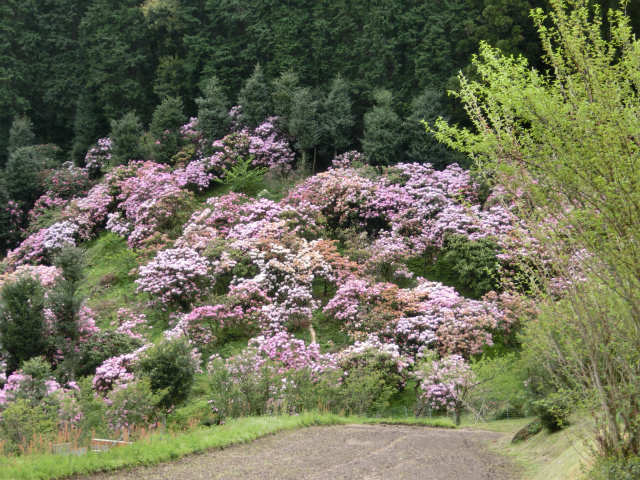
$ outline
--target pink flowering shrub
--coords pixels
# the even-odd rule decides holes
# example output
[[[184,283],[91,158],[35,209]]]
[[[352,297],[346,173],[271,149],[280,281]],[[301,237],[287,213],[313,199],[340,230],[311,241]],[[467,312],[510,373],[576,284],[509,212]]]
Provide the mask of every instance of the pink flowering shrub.
[[[132,353],[125,354],[110,358],[105,361],[97,369],[92,382],[93,388],[97,395],[104,397],[117,385],[126,385],[135,379],[134,371],[139,361],[139,354],[148,348],[148,344],[144,346]],[[108,398],[106,403],[109,403]]]
[[[273,117],[268,119],[254,130],[244,130],[230,134],[222,139],[216,140],[211,145],[214,151],[213,155],[194,160],[176,169],[174,173],[177,184],[181,187],[189,187],[201,190],[208,188],[214,180],[224,180],[226,173],[241,161],[252,157],[251,164],[255,167],[268,167],[277,170],[280,175],[286,175],[294,158],[294,153],[283,136],[276,128],[275,124],[277,119]]]
[[[23,264],[49,262],[54,252],[68,242],[75,246],[78,241],[85,241],[91,238],[104,223],[107,218],[108,209],[113,200],[109,193],[109,188],[103,184],[99,184],[89,190],[87,196],[70,200],[54,201],[49,197],[41,197],[42,203],[36,205],[35,210],[30,211],[30,217],[33,221],[33,229],[42,223],[48,226],[36,230],[15,249],[9,252],[7,256],[8,264],[14,267]],[[50,199],[53,203],[49,204]]]
[[[312,374],[319,374],[328,369],[335,368],[335,361],[333,356],[328,354],[321,354],[318,343],[313,343],[306,345],[304,341],[296,339],[286,332],[279,332],[272,336],[260,336],[253,339],[250,343],[250,348],[255,346],[255,361],[258,366],[262,363],[268,360],[274,362],[277,373],[284,373],[291,370],[309,369]]]
[[[94,177],[100,174],[103,168],[109,164],[112,156],[112,144],[110,138],[102,138],[97,141],[97,144],[88,151],[85,157],[85,168],[89,173],[90,175]]]
[[[214,413],[222,418],[245,415],[286,412],[295,414],[302,408],[317,408],[317,397],[313,396],[314,389],[318,392],[324,388],[317,385],[328,375],[334,377],[335,363],[332,355],[321,355],[317,344],[306,345],[303,341],[295,339],[284,331],[269,337],[260,336],[250,342],[249,346],[240,354],[224,360],[217,355],[212,356],[207,368],[212,398],[209,402]],[[333,385],[339,385],[336,377]]]
[[[112,431],[117,432],[124,429],[130,431],[135,427],[142,428],[157,425],[160,412],[158,408],[162,395],[153,391],[150,385],[150,379],[134,379],[127,383],[119,384],[107,393],[105,400],[107,407],[105,414],[107,424]]]
[[[42,375],[34,376],[22,370],[16,371],[7,378],[7,382],[0,391],[0,424],[2,420],[1,413],[18,400],[25,400],[33,408],[39,408],[56,418],[60,427],[79,425],[83,417],[78,400],[79,389],[75,382],[71,382],[65,387],[61,386],[51,375],[51,369],[39,367],[46,364],[38,360],[32,360],[24,365],[29,372],[34,365],[38,365],[37,371]]]
[[[107,226],[120,235],[127,235],[130,248],[142,247],[158,238],[165,240],[167,235],[172,236],[185,220],[193,202],[193,194],[180,188],[169,166],[148,161],[144,162],[131,162],[126,166],[116,168],[105,178],[110,192],[119,202],[117,207],[122,213],[111,218]]]
[[[10,251],[7,255],[7,260],[10,265],[16,266],[31,263],[41,263],[48,262],[53,254],[65,244],[69,244],[76,245],[76,240],[79,229],[78,225],[69,221],[63,221],[54,224],[47,228],[42,229],[28,237],[15,249]]]
[[[343,322],[347,331],[355,338],[361,338],[368,334],[377,333],[397,344],[405,355],[415,358],[422,356],[429,349],[434,349],[444,354],[453,353],[467,356],[482,352],[482,345],[492,345],[492,332],[499,327],[504,314],[493,301],[475,301],[459,296],[454,289],[441,284],[420,279],[418,285],[412,289],[401,289],[392,284],[378,283],[372,284],[363,279],[352,279],[339,288],[335,296],[324,308],[324,312]]]
[[[344,372],[343,380],[350,375],[353,370],[362,369],[360,370],[374,371],[379,374],[386,385],[395,389],[400,390],[404,388],[406,381],[404,370],[410,366],[411,362],[406,358],[400,354],[400,350],[398,346],[392,343],[382,343],[376,335],[370,335],[367,339],[362,342],[358,341],[353,345],[338,353],[335,357],[338,369]]]
[[[45,228],[60,220],[62,210],[68,205],[69,200],[45,193],[45,194],[38,198],[31,210],[28,213],[29,225],[27,229],[28,232],[33,233],[42,228]]]
[[[47,178],[45,182],[45,188],[49,196],[64,199],[70,199],[77,196],[86,196],[91,185],[88,172],[86,170],[70,165],[65,164],[63,168],[53,171]]]
[[[428,409],[440,410],[444,409],[454,412],[456,425],[460,423],[460,415],[465,405],[465,401],[470,391],[477,384],[475,376],[468,363],[460,355],[450,355],[438,360],[432,357],[428,358],[425,362],[418,365],[414,373],[415,377],[419,383],[419,387],[421,392],[419,398],[418,413],[423,413]]]
[[[14,246],[23,237],[24,233],[23,222],[26,214],[17,202],[12,200],[8,200],[4,209],[4,214],[6,219],[5,230],[0,236],[0,246],[3,242],[8,247]]]
[[[349,151],[335,157],[332,161],[332,168],[356,168],[364,165],[367,163],[362,153],[355,151]]]
[[[242,325],[244,314],[242,307],[239,304],[234,307],[218,304],[219,305],[197,307],[187,314],[180,314],[177,322],[172,331],[181,331],[198,349],[206,349],[216,345],[218,338],[224,330],[235,326]]]
[[[139,278],[135,281],[138,285],[137,292],[144,292],[150,295],[152,303],[165,309],[170,306],[186,308],[206,294],[207,288],[210,283],[209,270],[209,263],[207,259],[201,256],[194,250],[190,248],[178,248],[161,251],[149,264],[139,267]]]
[[[55,284],[56,280],[61,273],[59,268],[52,266],[48,266],[40,265],[36,266],[30,265],[20,265],[14,270],[0,275],[0,288],[1,290],[3,283],[15,281],[20,275],[28,275],[35,278],[38,278],[41,284],[47,289],[52,288]]]
[[[150,330],[152,327],[148,325],[147,319],[145,314],[138,314],[127,308],[120,308],[117,313],[117,321],[111,323],[112,326],[118,324],[115,332],[125,334],[134,339],[146,340]]]

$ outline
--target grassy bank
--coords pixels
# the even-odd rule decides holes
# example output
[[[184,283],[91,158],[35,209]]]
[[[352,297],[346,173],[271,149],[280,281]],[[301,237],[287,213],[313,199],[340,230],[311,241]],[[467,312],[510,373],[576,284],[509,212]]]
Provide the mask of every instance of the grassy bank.
[[[505,434],[503,438],[492,447],[499,453],[508,455],[522,467],[524,478],[531,480],[561,480],[585,478],[587,472],[594,460],[590,453],[587,440],[590,435],[591,420],[585,416],[574,415],[571,419],[571,424],[566,428],[558,432],[550,433],[545,430],[526,440],[512,445],[511,440],[517,431],[529,423],[532,419],[517,419],[496,421],[473,425],[466,425],[467,427],[493,431]]]
[[[345,417],[333,414],[315,413],[305,413],[297,416],[279,416],[244,418],[230,420],[224,426],[204,427],[196,427],[187,432],[167,433],[153,433],[127,447],[116,448],[104,453],[90,452],[83,456],[42,454],[17,457],[0,457],[0,479],[47,479],[62,478],[77,474],[89,474],[94,472],[154,464],[177,459],[188,454],[249,442],[263,436],[290,429],[313,426],[364,423],[386,423],[420,425],[442,427],[452,427],[451,423],[445,420],[414,419],[402,420],[369,419],[362,417]]]

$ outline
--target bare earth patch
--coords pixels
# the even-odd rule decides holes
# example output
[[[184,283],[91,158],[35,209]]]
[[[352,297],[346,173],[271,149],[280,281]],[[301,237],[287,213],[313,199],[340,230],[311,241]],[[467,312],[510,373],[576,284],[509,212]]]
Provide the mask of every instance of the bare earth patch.
[[[214,450],[198,455],[191,455],[177,461],[153,467],[93,475],[89,479],[177,479],[181,480],[216,479],[369,479],[500,480],[520,478],[514,465],[504,458],[488,450],[487,445],[501,438],[501,434],[475,430],[451,430],[421,427],[378,425],[350,425],[345,426],[316,427],[293,430],[262,438],[249,444],[234,446],[224,450]]]

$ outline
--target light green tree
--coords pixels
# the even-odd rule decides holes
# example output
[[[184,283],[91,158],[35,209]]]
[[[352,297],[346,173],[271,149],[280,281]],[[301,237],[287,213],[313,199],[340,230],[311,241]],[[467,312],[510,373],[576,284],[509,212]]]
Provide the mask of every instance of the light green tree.
[[[500,51],[483,43],[474,64],[482,81],[473,83],[462,77],[460,96],[475,128],[463,129],[440,120],[432,128],[439,140],[474,157],[481,169],[495,177],[518,207],[519,214],[527,221],[531,238],[540,245],[541,256],[531,272],[539,289],[541,316],[527,326],[526,345],[547,368],[550,375],[596,417],[597,442],[603,454],[628,456],[640,454],[640,257],[640,100],[640,42],[635,39],[623,10],[609,12],[609,30],[604,39],[602,20],[597,7],[594,14],[587,0],[551,0],[552,11],[547,16],[539,8],[531,13],[539,32],[549,71],[532,70],[524,59],[503,56]],[[550,296],[548,287],[553,279],[561,281],[561,291]]]

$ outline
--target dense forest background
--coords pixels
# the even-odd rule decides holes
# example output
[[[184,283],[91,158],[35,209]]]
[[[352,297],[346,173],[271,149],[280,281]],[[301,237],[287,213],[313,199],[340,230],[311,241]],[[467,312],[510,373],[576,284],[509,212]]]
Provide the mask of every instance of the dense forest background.
[[[356,116],[349,147],[357,147],[362,134],[364,113],[373,106],[375,89],[386,89],[393,93],[393,109],[402,119],[410,115],[412,101],[427,90],[440,93],[456,87],[456,74],[462,69],[469,75],[470,60],[482,39],[510,54],[524,54],[533,65],[540,65],[540,49],[529,13],[533,7],[549,8],[543,0],[286,0],[280,1],[242,0],[5,0],[0,7],[0,167],[6,163],[10,128],[15,116],[27,115],[34,123],[38,143],[54,143],[80,161],[91,144],[109,133],[109,122],[133,110],[147,126],[154,110],[164,97],[178,97],[183,100],[187,116],[197,115],[196,100],[213,74],[232,103],[257,64],[261,64],[267,83],[290,69],[299,76],[300,85],[326,94],[334,78],[340,76],[348,82]],[[440,114],[462,121],[464,117],[450,98],[443,94]],[[631,2],[629,14],[640,24],[640,2]],[[618,0],[601,1],[604,10],[618,6]]]

